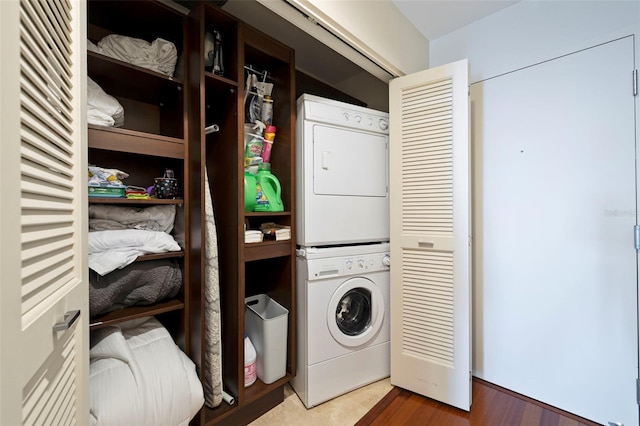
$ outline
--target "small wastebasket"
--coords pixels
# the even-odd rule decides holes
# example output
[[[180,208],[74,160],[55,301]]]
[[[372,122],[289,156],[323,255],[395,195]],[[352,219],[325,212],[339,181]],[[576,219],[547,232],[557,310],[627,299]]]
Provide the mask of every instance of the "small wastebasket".
[[[287,342],[288,320],[288,310],[264,293],[245,298],[245,330],[254,346],[257,354],[257,377],[266,384],[272,383],[286,375]]]

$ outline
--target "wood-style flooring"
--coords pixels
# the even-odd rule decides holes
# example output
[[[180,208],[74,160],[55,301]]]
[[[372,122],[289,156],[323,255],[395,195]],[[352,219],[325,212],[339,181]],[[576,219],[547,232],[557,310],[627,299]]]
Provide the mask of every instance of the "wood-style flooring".
[[[410,426],[426,425],[441,426],[559,426],[597,426],[598,424],[531,399],[479,379],[473,377],[472,386],[472,404],[470,412],[464,411],[414,393],[395,387],[364,416],[357,422],[355,426]]]

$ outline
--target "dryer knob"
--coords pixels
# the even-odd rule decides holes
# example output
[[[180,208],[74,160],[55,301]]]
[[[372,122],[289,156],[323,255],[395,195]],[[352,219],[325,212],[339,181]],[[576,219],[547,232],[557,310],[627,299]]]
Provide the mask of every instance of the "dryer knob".
[[[384,266],[390,266],[390,257],[389,255],[385,255],[382,259],[382,262]]]
[[[388,122],[386,120],[382,119],[380,119],[378,124],[379,124],[380,129],[385,130],[389,129],[388,128]]]
[[[364,260],[360,259],[359,261],[358,259],[358,267],[362,269],[365,267],[365,263]]]
[[[354,263],[350,260],[346,261],[346,268],[350,270],[352,268],[353,264]]]
[[[345,113],[344,111],[343,116],[345,120],[345,121],[349,121],[350,119],[350,114],[346,112]]]

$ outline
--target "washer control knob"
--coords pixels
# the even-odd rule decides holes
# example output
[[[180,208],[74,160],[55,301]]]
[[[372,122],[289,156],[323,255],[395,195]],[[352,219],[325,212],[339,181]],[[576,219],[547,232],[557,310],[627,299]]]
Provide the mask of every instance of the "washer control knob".
[[[351,268],[352,270],[353,262],[351,260],[347,260],[345,266],[346,264],[346,268],[350,270]]]
[[[345,113],[344,111],[343,116],[346,121],[349,121],[350,117],[350,114],[346,112]]]
[[[388,255],[384,255],[382,259],[382,264],[385,266],[390,266],[390,256]]]
[[[380,119],[378,124],[380,129],[385,130],[389,129],[388,128],[388,122],[386,120],[382,119]]]
[[[365,263],[363,259],[359,259],[358,262],[358,267],[362,269],[365,267]]]
[[[367,121],[367,123],[370,127],[371,126],[373,125],[373,121],[370,117]]]
[[[357,115],[356,117],[355,115],[355,119],[356,123],[360,123],[361,121],[361,116]]]

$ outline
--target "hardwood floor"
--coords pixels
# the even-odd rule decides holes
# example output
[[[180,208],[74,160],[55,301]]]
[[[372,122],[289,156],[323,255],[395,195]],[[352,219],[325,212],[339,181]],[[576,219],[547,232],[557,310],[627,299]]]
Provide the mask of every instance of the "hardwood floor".
[[[395,387],[364,416],[357,422],[356,426],[424,425],[445,426],[549,426],[597,426],[598,424],[531,399],[479,379],[473,377],[472,388],[472,405],[469,413],[400,388]]]

